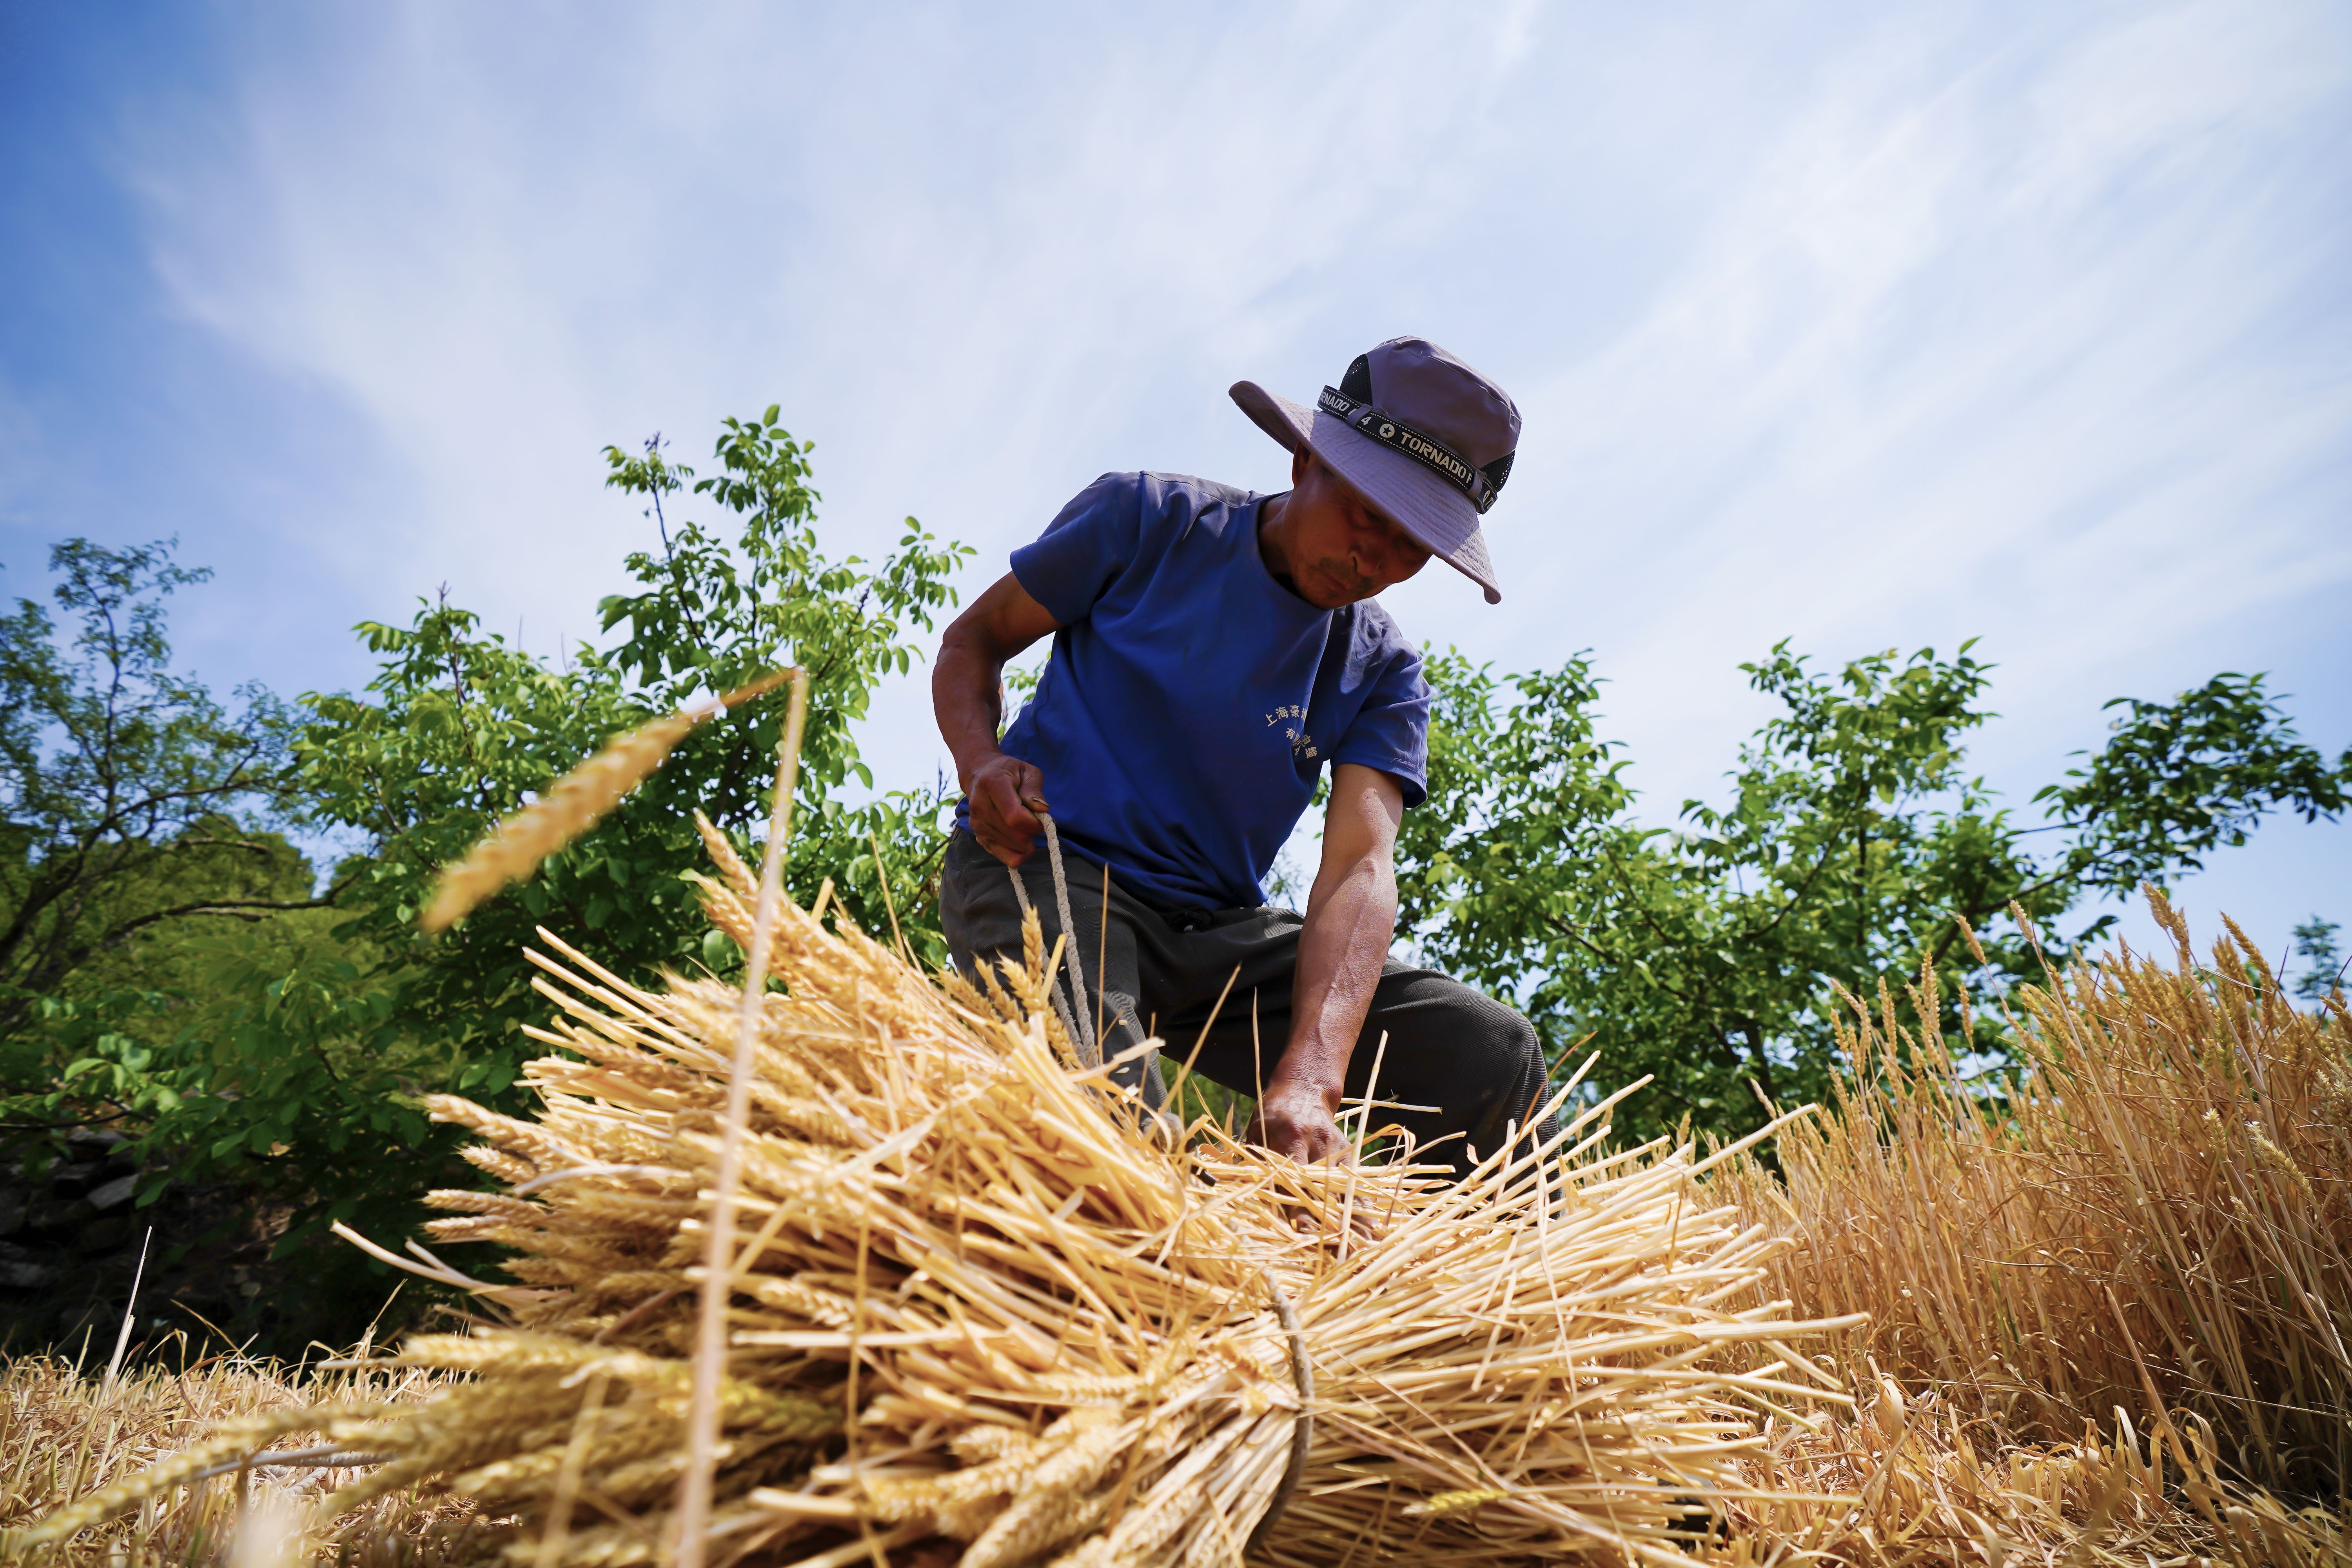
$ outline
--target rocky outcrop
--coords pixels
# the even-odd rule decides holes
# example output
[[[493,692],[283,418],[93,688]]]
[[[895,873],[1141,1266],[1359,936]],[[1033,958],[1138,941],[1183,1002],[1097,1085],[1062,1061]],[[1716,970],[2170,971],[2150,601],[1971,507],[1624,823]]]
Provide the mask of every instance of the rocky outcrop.
[[[166,1182],[147,1204],[138,1201],[162,1176],[142,1167],[132,1142],[116,1130],[77,1128],[0,1142],[0,1353],[89,1354],[102,1363],[120,1328],[144,1245],[148,1256],[135,1309],[133,1343],[153,1346],[181,1331],[198,1344],[220,1335],[242,1341],[283,1315],[270,1243],[284,1228],[285,1215],[254,1208],[226,1187],[190,1187]]]

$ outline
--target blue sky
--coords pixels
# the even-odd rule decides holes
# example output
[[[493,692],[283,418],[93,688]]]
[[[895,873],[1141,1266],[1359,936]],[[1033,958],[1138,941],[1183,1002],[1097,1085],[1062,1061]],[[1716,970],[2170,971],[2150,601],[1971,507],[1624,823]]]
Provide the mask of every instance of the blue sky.
[[[0,593],[35,593],[47,541],[179,536],[219,576],[175,611],[183,652],[216,686],[257,678],[288,693],[365,680],[353,621],[401,617],[439,585],[539,649],[581,636],[644,524],[600,485],[599,447],[662,430],[691,458],[722,416],[778,403],[815,452],[829,538],[876,552],[906,514],[981,548],[975,587],[1097,471],[1152,467],[1273,488],[1284,464],[1223,394],[1244,375],[1305,398],[1380,337],[1423,332],[1496,375],[1526,411],[1523,455],[1489,530],[1506,602],[1433,571],[1391,596],[1408,631],[1516,668],[1594,649],[1609,721],[1658,807],[1711,789],[1764,710],[1735,668],[1785,636],[1823,659],[1976,637],[2001,671],[1979,764],[2021,798],[2102,736],[2105,698],[2166,695],[2222,668],[2271,670],[2307,736],[2333,753],[2352,740],[2352,12],[2322,0],[2158,5],[110,5],[0,7]],[[2352,826],[2274,825],[2188,888],[2192,911],[2228,908],[2271,944],[2314,910],[2352,923]],[[925,779],[942,755],[914,684],[882,703],[866,742],[883,778]]]

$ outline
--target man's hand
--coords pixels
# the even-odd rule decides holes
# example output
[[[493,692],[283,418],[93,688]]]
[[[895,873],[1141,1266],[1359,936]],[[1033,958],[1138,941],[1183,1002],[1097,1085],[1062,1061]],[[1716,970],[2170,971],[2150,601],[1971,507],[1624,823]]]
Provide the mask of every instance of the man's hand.
[[[1352,1157],[1352,1148],[1335,1122],[1334,1096],[1310,1081],[1279,1079],[1266,1085],[1257,1110],[1245,1133],[1246,1141],[1302,1162],[1348,1163]],[[1380,1239],[1382,1229],[1367,1205],[1351,1213],[1341,1247]],[[1327,1212],[1319,1225],[1310,1211],[1297,1208],[1290,1215],[1294,1229],[1309,1236],[1332,1224],[1335,1216]]]
[[[1267,1085],[1245,1135],[1248,1142],[1304,1163],[1345,1159],[1350,1147],[1335,1123],[1333,1108],[1325,1090],[1315,1083],[1278,1079]]]
[[[976,768],[965,784],[971,829],[976,840],[994,857],[1010,868],[1018,868],[1029,857],[1044,826],[1031,808],[1045,809],[1043,774],[1034,765],[1000,752]]]

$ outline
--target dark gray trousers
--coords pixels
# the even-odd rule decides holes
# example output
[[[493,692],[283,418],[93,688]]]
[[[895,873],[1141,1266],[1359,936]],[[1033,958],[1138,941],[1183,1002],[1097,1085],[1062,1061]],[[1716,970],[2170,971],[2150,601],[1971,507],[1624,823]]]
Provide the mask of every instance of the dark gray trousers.
[[[1180,1066],[1200,1042],[1194,1071],[1239,1093],[1255,1097],[1288,1040],[1301,915],[1275,906],[1171,913],[1149,907],[1110,879],[1106,921],[1104,868],[1066,853],[1065,865],[1089,1017],[1100,1004],[1102,1056],[1108,1060],[1141,1043],[1154,1028]],[[1379,1111],[1372,1123],[1403,1125],[1427,1162],[1451,1163],[1459,1172],[1498,1149],[1547,1098],[1545,1064],[1533,1028],[1517,1011],[1444,974],[1391,960],[1386,963],[1347,1075],[1347,1098],[1362,1097],[1379,1056],[1378,1101],[1421,1109]],[[941,920],[954,962],[969,975],[978,957],[1020,957],[1022,912],[1005,867],[959,828],[947,849],[940,888]],[[1041,849],[1021,871],[1051,952],[1061,927],[1048,858]],[[1166,1095],[1160,1064],[1146,1057],[1116,1072],[1156,1108]]]

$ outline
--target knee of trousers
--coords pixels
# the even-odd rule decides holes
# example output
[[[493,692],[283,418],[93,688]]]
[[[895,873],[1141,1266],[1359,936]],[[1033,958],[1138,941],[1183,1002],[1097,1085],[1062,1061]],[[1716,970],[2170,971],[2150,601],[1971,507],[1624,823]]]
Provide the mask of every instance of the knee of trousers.
[[[1432,1005],[1416,1008],[1401,1079],[1446,1108],[1444,1121],[1457,1127],[1483,1125],[1490,1117],[1520,1115],[1544,1081],[1546,1067],[1535,1029],[1516,1009],[1467,985],[1445,978]],[[1356,1052],[1357,1072],[1374,1056],[1369,1040]]]
[[[1505,1016],[1498,1029],[1497,1053],[1517,1065],[1528,1077],[1539,1079],[1545,1075],[1547,1068],[1540,1041],[1531,1023],[1517,1010],[1498,1003],[1497,1007]]]
[[[1490,1138],[1498,1135],[1502,1121],[1522,1120],[1534,1109],[1546,1080],[1547,1067],[1536,1031],[1524,1016],[1503,1002],[1481,995],[1475,1008],[1475,1066],[1465,1061],[1465,1110],[1470,1124],[1483,1128]]]
[[[1479,1078],[1498,1087],[1507,1087],[1541,1078],[1546,1068],[1537,1032],[1524,1016],[1506,1003],[1473,990],[1465,1005],[1479,1060],[1476,1070]]]

